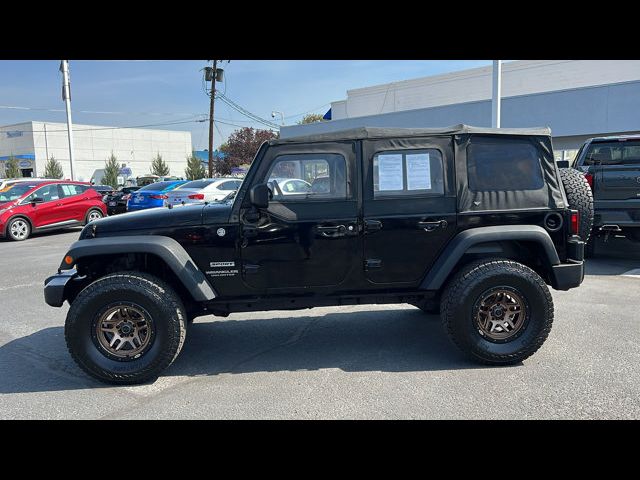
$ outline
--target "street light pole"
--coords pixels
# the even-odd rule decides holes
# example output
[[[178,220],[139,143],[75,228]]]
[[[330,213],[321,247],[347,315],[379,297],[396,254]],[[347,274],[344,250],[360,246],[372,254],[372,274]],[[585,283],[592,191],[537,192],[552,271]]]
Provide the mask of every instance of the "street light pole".
[[[501,120],[501,79],[502,67],[501,60],[493,60],[493,80],[492,103],[492,128],[500,128]]]
[[[70,82],[68,60],[61,60],[60,70],[63,75],[63,84],[62,95],[65,102],[67,119],[68,139],[70,162],[71,181],[75,179],[74,174],[74,155],[73,136],[71,112]]]

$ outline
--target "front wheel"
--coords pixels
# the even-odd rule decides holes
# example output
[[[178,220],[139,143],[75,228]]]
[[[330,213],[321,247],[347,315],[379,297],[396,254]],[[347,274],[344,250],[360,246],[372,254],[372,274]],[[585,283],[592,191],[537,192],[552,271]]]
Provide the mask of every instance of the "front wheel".
[[[70,307],[65,324],[65,337],[68,349],[73,359],[86,373],[104,382],[118,384],[136,384],[154,380],[175,360],[183,345],[186,334],[186,312],[179,297],[171,287],[156,277],[140,272],[121,272],[98,279],[81,291]]]
[[[532,355],[541,347],[551,330],[554,310],[552,298],[548,289],[541,277],[527,266],[508,260],[497,260],[469,264],[452,278],[445,289],[441,305],[443,326],[452,340],[461,350],[481,363],[496,365],[505,365],[518,363]]]
[[[23,218],[15,218],[8,223],[6,233],[9,238],[15,241],[21,241],[25,240],[30,237],[31,231],[31,226],[29,222]]]

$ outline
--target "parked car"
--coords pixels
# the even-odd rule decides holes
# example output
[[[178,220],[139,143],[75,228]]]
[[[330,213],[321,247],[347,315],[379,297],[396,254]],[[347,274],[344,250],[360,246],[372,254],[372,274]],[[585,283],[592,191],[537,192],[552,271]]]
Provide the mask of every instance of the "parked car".
[[[188,183],[185,181],[169,181],[165,182],[158,182],[147,185],[138,189],[135,193],[131,194],[127,202],[127,211],[134,211],[152,208],[161,207],[163,206],[169,192],[183,184]]]
[[[590,238],[586,246],[586,256],[595,254],[595,239],[603,236],[607,241],[610,235],[626,236],[631,241],[640,242],[640,136],[635,136],[615,136],[599,137],[588,139],[578,152],[573,167],[584,174],[592,189],[594,201],[594,223]]]
[[[142,187],[132,186],[127,187],[121,187],[119,190],[106,195],[103,200],[107,207],[108,216],[123,213],[127,211],[127,203],[130,198],[132,193],[140,189]]]
[[[270,178],[267,183],[271,190],[274,196],[303,194],[311,192],[311,184],[302,179],[292,178],[279,178]]]
[[[67,181],[58,181],[35,180],[30,182],[20,182],[14,184],[0,193],[0,235],[13,240],[20,241],[25,240],[35,231],[50,230],[83,225],[105,216],[107,212],[101,195],[86,183]]]
[[[218,201],[221,200],[231,193],[239,188],[242,183],[242,179],[232,178],[213,178],[211,179],[204,179],[192,181],[185,183],[173,191],[168,193],[165,201],[165,205],[177,206],[175,205]]]
[[[485,365],[516,365],[536,353],[550,334],[555,314],[550,288],[567,290],[580,286],[584,277],[583,247],[593,219],[581,198],[591,195],[585,176],[574,170],[559,171],[554,161],[550,129],[487,129],[460,125],[439,129],[361,128],[304,137],[276,139],[263,143],[233,201],[139,212],[134,225],[126,215],[103,219],[85,229],[63,257],[57,273],[45,280],[44,298],[50,306],[69,305],[64,334],[70,354],[81,369],[105,383],[130,384],[154,380],[176,359],[184,344],[189,322],[201,315],[227,316],[232,312],[303,309],[321,306],[409,303],[428,313],[440,312],[445,332],[463,353]],[[270,172],[291,170],[330,176],[329,192],[269,197]]]
[[[112,186],[108,185],[91,185],[92,190],[93,189],[102,195],[103,195],[103,197],[116,191]]]

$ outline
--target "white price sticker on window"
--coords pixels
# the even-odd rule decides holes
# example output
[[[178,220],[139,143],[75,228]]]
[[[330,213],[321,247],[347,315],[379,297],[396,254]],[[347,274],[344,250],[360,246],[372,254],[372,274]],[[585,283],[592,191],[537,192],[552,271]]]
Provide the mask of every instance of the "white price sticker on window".
[[[430,159],[428,153],[421,154],[406,154],[407,174],[407,182],[408,190],[426,190],[431,189]]]
[[[404,184],[403,177],[402,154],[390,154],[388,155],[378,155],[378,169],[379,191],[392,191],[403,190]]]

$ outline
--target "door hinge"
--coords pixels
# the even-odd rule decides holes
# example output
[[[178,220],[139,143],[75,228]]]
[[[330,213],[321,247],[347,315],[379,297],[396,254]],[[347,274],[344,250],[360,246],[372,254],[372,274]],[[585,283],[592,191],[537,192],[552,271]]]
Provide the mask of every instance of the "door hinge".
[[[382,267],[382,260],[378,259],[366,259],[364,263],[365,271],[367,271],[371,269],[377,269]]]

